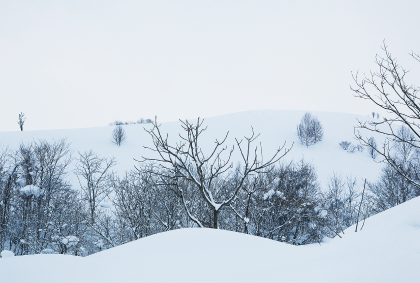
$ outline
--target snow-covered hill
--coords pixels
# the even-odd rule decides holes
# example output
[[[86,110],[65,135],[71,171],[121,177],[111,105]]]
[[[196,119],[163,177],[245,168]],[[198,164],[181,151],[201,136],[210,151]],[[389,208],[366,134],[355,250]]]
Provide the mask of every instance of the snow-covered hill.
[[[240,138],[251,135],[253,127],[255,133],[261,134],[257,141],[262,143],[265,158],[272,156],[277,148],[285,142],[287,148],[293,145],[291,152],[282,160],[286,162],[293,160],[298,162],[301,158],[315,166],[321,187],[326,188],[329,178],[335,173],[344,177],[350,175],[360,180],[366,178],[370,181],[375,181],[380,173],[382,166],[369,157],[367,151],[351,153],[345,151],[338,145],[342,141],[358,142],[354,140],[354,127],[357,123],[357,119],[367,121],[368,117],[351,114],[330,112],[311,112],[320,121],[324,128],[324,138],[322,142],[307,148],[299,143],[296,133],[296,128],[305,112],[301,111],[289,111],[267,110],[265,111],[256,111],[242,112],[205,119],[204,125],[209,126],[201,141],[203,148],[209,152],[213,145],[216,138],[222,139],[229,130],[227,145],[234,146],[234,138]],[[15,148],[22,142],[28,142],[39,139],[54,139],[67,138],[75,154],[79,151],[92,150],[104,157],[116,157],[118,165],[113,169],[121,173],[134,168],[136,162],[133,158],[139,159],[143,156],[153,156],[151,152],[142,146],[152,146],[151,139],[144,129],[151,129],[151,123],[141,125],[128,125],[124,126],[127,136],[127,140],[120,148],[111,142],[112,126],[92,128],[57,130],[12,132],[0,132],[0,142],[4,147]],[[182,130],[180,122],[162,123],[162,131],[169,134],[169,140],[174,142],[179,140],[178,135]],[[239,160],[237,149],[233,159]],[[377,142],[381,143],[381,136],[376,136]]]
[[[65,255],[35,255],[4,258],[0,259],[0,282],[202,282],[418,282],[417,267],[420,263],[420,197],[367,219],[363,229],[355,234],[353,226],[345,230],[345,234],[319,244],[296,246],[244,234],[212,229],[182,229],[158,234],[82,258]],[[380,173],[382,165],[374,161],[367,152],[348,153],[339,146],[340,141],[354,141],[353,127],[357,124],[357,119],[365,121],[370,118],[350,114],[323,112],[312,112],[324,127],[324,141],[307,148],[299,143],[296,134],[296,127],[304,113],[303,111],[251,111],[209,118],[204,121],[208,128],[201,140],[205,151],[211,149],[216,138],[222,139],[229,130],[228,145],[234,145],[234,139],[251,135],[251,127],[260,135],[259,140],[262,144],[266,158],[274,153],[277,147],[285,142],[288,149],[293,143],[293,148],[283,161],[297,161],[303,158],[315,166],[321,186],[325,190],[329,178],[335,173],[344,177],[350,175],[360,180],[366,178],[370,181],[375,181]],[[54,139],[67,138],[75,155],[79,151],[92,150],[104,157],[115,157],[118,163],[114,169],[120,173],[132,169],[136,162],[133,158],[152,155],[142,146],[152,146],[151,139],[143,128],[150,129],[151,124],[123,126],[127,133],[127,140],[120,148],[111,142],[113,127],[44,131],[0,132],[0,140],[3,146],[15,150],[20,143],[40,139]],[[162,123],[162,133],[168,133],[170,142],[176,142],[181,131],[180,122]],[[381,144],[381,137],[376,136],[377,142]],[[234,162],[238,160],[238,155],[233,155]]]
[[[337,237],[326,243],[303,246],[294,246],[258,237],[227,231],[208,229],[183,229],[157,234],[83,258],[65,255],[36,255],[15,257],[0,259],[0,282],[34,282],[80,282],[126,282],[297,282],[407,282],[419,282],[419,275],[417,269],[420,263],[420,198],[416,198],[384,212],[367,219],[363,229],[355,234],[353,226],[348,228],[342,238]]]

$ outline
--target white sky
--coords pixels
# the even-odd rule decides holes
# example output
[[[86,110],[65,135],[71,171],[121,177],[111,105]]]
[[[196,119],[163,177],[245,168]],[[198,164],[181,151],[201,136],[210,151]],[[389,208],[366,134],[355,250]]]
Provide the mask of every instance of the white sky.
[[[412,50],[420,54],[420,39],[418,32],[420,25],[420,1],[358,1],[313,1],[182,0],[114,1],[71,0],[67,1],[36,1],[0,0],[0,131],[20,130],[17,124],[18,113],[24,112],[27,118],[24,129],[31,130],[101,126],[118,119],[123,121],[157,117],[162,122],[185,118],[207,117],[241,111],[267,109],[338,111],[365,115],[376,109],[371,104],[353,97],[349,87],[352,82],[351,71],[375,71],[374,58],[385,38],[393,55],[397,57],[403,66],[411,70],[408,83],[419,83],[420,66],[407,54]]]

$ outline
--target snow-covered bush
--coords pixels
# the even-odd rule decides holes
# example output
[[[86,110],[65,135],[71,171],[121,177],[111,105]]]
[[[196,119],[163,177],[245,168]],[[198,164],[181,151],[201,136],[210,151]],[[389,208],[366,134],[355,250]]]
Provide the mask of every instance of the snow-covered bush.
[[[276,240],[298,245],[317,242],[326,234],[319,208],[321,203],[319,187],[314,169],[311,165],[302,161],[296,164],[291,162],[287,165],[282,165],[276,168],[266,176],[266,191],[261,191],[260,196],[254,201],[259,204],[253,208],[254,214],[248,218],[252,221],[248,224],[251,232]],[[266,216],[260,220],[257,215],[261,213]]]
[[[247,180],[244,185],[244,189],[238,196],[232,206],[234,214],[230,215],[224,214],[226,227],[234,231],[242,231],[249,234],[265,237],[275,240],[297,245],[318,242],[326,234],[325,227],[322,223],[323,219],[320,208],[321,197],[319,193],[319,187],[314,169],[311,165],[302,161],[298,163],[292,163],[280,165],[273,168],[268,173],[259,175],[258,178]],[[237,221],[238,217],[242,221]]]
[[[28,185],[20,189],[20,190],[24,195],[28,197],[33,196],[36,198],[40,196],[42,192],[40,188],[38,186],[34,185]]]
[[[61,243],[67,246],[68,248],[73,247],[79,242],[79,238],[75,236],[66,236],[61,239]]]

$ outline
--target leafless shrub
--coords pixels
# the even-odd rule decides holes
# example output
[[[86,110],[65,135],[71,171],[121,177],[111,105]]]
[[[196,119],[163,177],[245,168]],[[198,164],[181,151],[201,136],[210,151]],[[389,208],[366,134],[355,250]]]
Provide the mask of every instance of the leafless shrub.
[[[374,159],[376,158],[378,154],[377,151],[377,145],[375,140],[374,137],[370,137],[367,142],[368,150],[370,156]]]
[[[345,141],[340,142],[339,145],[345,150],[349,150],[347,149],[351,146],[351,142]]]
[[[307,146],[307,147],[316,143],[322,140],[323,136],[323,128],[321,124],[317,118],[312,116],[308,111],[303,117],[300,124],[297,127],[297,134],[301,143]]]
[[[120,144],[126,140],[126,134],[122,126],[121,125],[117,125],[114,130],[112,136],[112,142],[119,146],[122,145]]]
[[[357,148],[355,145],[351,144],[348,149],[347,151],[350,153],[355,153],[355,152]]]

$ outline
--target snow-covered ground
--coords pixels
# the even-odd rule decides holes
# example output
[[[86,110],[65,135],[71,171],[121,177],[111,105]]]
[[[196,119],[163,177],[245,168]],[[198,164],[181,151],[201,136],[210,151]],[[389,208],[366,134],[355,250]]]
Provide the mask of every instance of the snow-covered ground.
[[[213,229],[183,229],[158,234],[82,258],[68,255],[36,255],[12,257],[5,251],[0,261],[0,282],[213,282],[420,282],[417,268],[420,263],[420,197],[367,219],[363,229],[355,234],[355,226],[345,229],[345,234],[323,243],[303,246],[295,246],[249,235]],[[324,141],[308,148],[299,144],[296,134],[296,127],[305,111],[250,111],[209,118],[204,121],[208,128],[202,140],[203,150],[210,150],[216,137],[220,139],[229,131],[228,145],[233,145],[235,139],[251,134],[251,125],[256,133],[261,133],[259,140],[262,144],[266,158],[274,153],[276,148],[286,142],[286,148],[293,144],[293,148],[283,161],[306,159],[315,166],[321,186],[325,188],[330,177],[335,173],[344,177],[350,175],[359,179],[366,178],[370,181],[376,181],[382,166],[370,158],[367,151],[350,154],[338,146],[341,141],[354,141],[353,127],[357,123],[356,119],[364,121],[370,118],[351,114],[324,112],[312,112],[324,127]],[[120,148],[110,142],[114,127],[45,131],[0,132],[0,140],[3,146],[15,150],[20,143],[40,139],[54,139],[67,138],[75,155],[79,151],[92,150],[104,157],[115,157],[118,163],[114,169],[120,173],[132,169],[136,163],[133,159],[152,155],[142,146],[151,146],[151,139],[143,128],[150,129],[151,125],[126,125],[127,140]],[[169,134],[170,141],[176,142],[181,131],[180,122],[162,123],[162,131]],[[378,144],[382,143],[380,137],[376,137]],[[234,160],[238,161],[238,155],[234,155]]]
[[[286,162],[293,160],[298,161],[303,158],[307,162],[312,163],[315,167],[321,187],[325,189],[329,179],[335,172],[344,178],[350,175],[359,179],[359,189],[362,183],[362,179],[366,178],[370,181],[375,181],[380,173],[382,166],[370,158],[367,151],[351,153],[345,151],[338,145],[342,141],[348,141],[358,144],[354,139],[354,126],[357,125],[357,119],[368,122],[369,117],[345,113],[327,112],[311,112],[320,121],[324,128],[324,140],[319,143],[308,148],[300,144],[296,134],[296,128],[305,112],[306,111],[291,111],[267,110],[265,111],[249,111],[214,117],[206,119],[204,123],[208,128],[200,142],[205,151],[210,152],[216,138],[222,139],[229,130],[229,137],[226,144],[232,146],[235,142],[234,138],[242,138],[252,134],[251,126],[260,136],[255,144],[262,143],[263,152],[266,159],[274,154],[276,149],[286,141],[286,148],[293,147],[289,154],[282,160]],[[39,139],[48,140],[66,138],[70,143],[75,157],[78,151],[92,150],[103,157],[115,157],[118,163],[113,169],[120,173],[133,169],[136,162],[133,158],[139,159],[143,156],[150,157],[153,153],[142,146],[152,146],[151,137],[142,128],[151,129],[151,123],[141,125],[125,125],[124,128],[127,134],[127,141],[119,147],[111,142],[111,137],[114,127],[110,126],[91,128],[41,131],[5,132],[0,132],[0,142],[3,147],[16,148],[22,142],[28,142]],[[168,133],[170,142],[175,142],[179,140],[178,135],[182,130],[180,121],[161,124],[163,133]],[[238,149],[232,158],[235,162],[239,160]],[[381,144],[381,137],[376,135],[377,144]],[[77,182],[73,175],[73,184],[77,187]]]
[[[266,239],[233,232],[209,229],[182,229],[158,234],[92,255],[84,258],[65,255],[37,255],[0,258],[0,282],[63,282],[114,282],[276,282],[394,282],[420,282],[418,267],[420,263],[420,198],[416,198],[384,212],[367,219],[363,229],[355,233],[355,226],[349,227],[341,238],[337,237],[320,245],[294,246]]]

